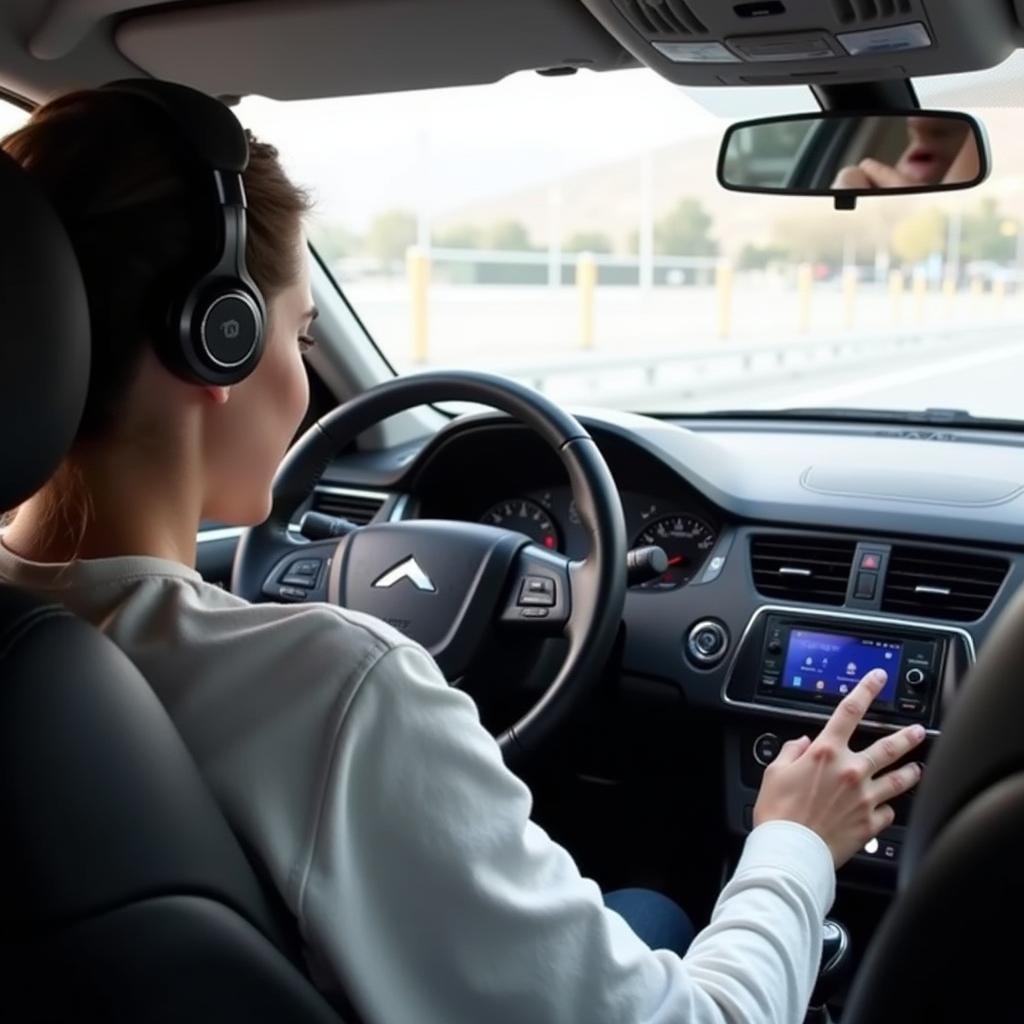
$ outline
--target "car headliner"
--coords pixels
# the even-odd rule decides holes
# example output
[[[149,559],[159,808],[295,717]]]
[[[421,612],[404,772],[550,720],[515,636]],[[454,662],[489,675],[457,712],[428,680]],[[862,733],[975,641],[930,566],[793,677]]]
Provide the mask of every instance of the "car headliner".
[[[517,71],[577,67],[603,71],[639,65],[626,31],[608,29],[607,0],[344,0],[245,0],[155,4],[150,0],[6,0],[0,7],[0,89],[34,102],[60,91],[142,73],[184,82],[226,98],[254,93],[281,99],[380,92],[490,82]],[[1020,65],[1014,57],[963,90],[979,90],[987,102],[1002,89],[1001,102],[1020,102]],[[929,74],[942,74],[960,57],[955,48],[939,46],[913,60]],[[953,0],[932,0],[927,10],[932,21],[968,13]],[[770,96],[776,110],[793,89],[758,87],[749,92]],[[979,0],[969,13],[975,23],[995,7],[991,0]],[[747,89],[699,89],[701,97],[743,92]],[[1007,52],[992,50],[988,64],[997,64]],[[959,85],[951,92],[939,93],[956,103]]]

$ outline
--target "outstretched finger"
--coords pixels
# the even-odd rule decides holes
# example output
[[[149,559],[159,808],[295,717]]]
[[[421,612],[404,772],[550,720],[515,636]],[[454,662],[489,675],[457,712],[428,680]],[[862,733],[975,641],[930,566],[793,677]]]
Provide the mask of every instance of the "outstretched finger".
[[[822,735],[838,744],[847,745],[855,730],[861,722],[875,699],[882,691],[888,678],[884,670],[875,669],[865,675],[836,708],[822,731]]]
[[[916,724],[904,728],[873,743],[860,753],[870,767],[869,775],[873,775],[895,763],[925,740],[926,732],[923,726]]]
[[[873,781],[870,792],[873,805],[878,806],[899,796],[913,788],[920,781],[922,774],[920,766],[912,763],[890,772]]]

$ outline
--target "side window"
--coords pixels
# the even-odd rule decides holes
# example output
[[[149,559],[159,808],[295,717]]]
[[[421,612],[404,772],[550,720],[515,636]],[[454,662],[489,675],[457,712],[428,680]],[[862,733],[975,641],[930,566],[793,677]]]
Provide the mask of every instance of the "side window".
[[[26,121],[29,115],[27,111],[11,102],[0,98],[0,139],[19,127]]]
[[[7,101],[0,99],[0,139],[18,127],[28,118],[28,113],[21,108]],[[6,525],[7,521],[13,517],[13,513],[0,510],[0,528]]]

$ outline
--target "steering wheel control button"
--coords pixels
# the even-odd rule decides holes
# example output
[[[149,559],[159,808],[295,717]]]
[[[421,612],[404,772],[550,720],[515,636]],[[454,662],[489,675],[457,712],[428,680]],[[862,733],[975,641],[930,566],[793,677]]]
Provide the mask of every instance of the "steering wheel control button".
[[[527,576],[521,583],[518,601],[519,607],[532,607],[549,608],[554,607],[556,603],[556,589],[555,580],[547,577]]]
[[[709,667],[721,661],[727,651],[729,640],[728,633],[722,624],[714,620],[703,620],[692,627],[687,638],[687,651],[691,659],[703,667]]]
[[[767,767],[777,757],[781,748],[781,741],[775,733],[764,733],[755,740],[752,749],[754,759],[760,766]]]
[[[281,581],[283,584],[311,588],[315,588],[322,563],[321,559],[297,559],[291,563]]]
[[[281,585],[278,592],[281,598],[291,601],[304,601],[307,597],[307,591],[299,587],[287,585]]]
[[[549,609],[544,607],[527,607],[522,609],[520,613],[522,618],[546,618],[549,614]]]

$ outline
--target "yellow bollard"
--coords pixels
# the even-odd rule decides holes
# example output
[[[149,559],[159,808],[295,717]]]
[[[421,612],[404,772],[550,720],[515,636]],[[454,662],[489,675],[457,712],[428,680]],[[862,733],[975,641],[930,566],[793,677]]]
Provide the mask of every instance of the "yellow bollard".
[[[919,268],[914,271],[913,280],[913,287],[915,319],[918,324],[924,323],[925,319],[925,304],[927,292],[927,276],[923,269]]]
[[[856,319],[856,301],[858,281],[858,276],[856,268],[851,266],[844,269],[842,280],[843,310],[843,323],[845,328],[849,329],[854,327]]]
[[[811,321],[811,306],[813,279],[813,268],[808,262],[799,265],[797,272],[798,304],[798,330],[804,334],[810,329]]]
[[[731,335],[732,313],[733,267],[729,259],[723,259],[718,262],[716,269],[717,323],[717,334],[719,338],[725,339]]]
[[[889,275],[889,293],[891,305],[892,320],[893,324],[899,324],[901,320],[902,304],[902,299],[904,288],[904,276],[901,270],[893,269]]]
[[[947,274],[944,279],[943,284],[943,292],[945,303],[945,317],[948,319],[952,318],[954,311],[957,286],[956,278],[952,275]]]
[[[594,302],[597,279],[597,264],[591,253],[582,253],[578,258],[576,266],[576,284],[579,295],[579,348],[586,350],[592,349],[594,345]]]
[[[428,338],[428,297],[430,274],[430,258],[420,247],[412,246],[407,250],[407,274],[410,290],[411,312],[412,350],[413,363],[424,364],[428,362],[429,353]]]
[[[992,282],[992,296],[997,314],[1002,314],[1004,310],[1006,291],[1006,286],[1005,279],[998,278]]]

